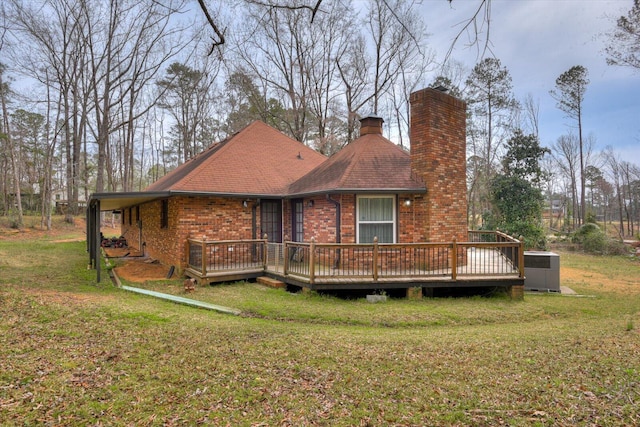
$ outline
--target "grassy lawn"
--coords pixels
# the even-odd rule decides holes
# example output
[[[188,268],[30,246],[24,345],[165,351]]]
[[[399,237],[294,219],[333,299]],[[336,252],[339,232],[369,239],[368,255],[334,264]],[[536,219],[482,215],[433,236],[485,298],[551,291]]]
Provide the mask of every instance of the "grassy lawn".
[[[347,425],[632,425],[640,423],[640,262],[631,259],[563,253],[561,281],[583,296],[571,297],[548,294],[526,294],[524,302],[514,302],[500,297],[408,300],[393,299],[383,304],[369,304],[362,300],[345,300],[313,294],[294,294],[245,283],[199,288],[192,297],[243,310],[242,317],[196,309],[122,291],[106,281],[96,285],[94,271],[86,270],[87,258],[84,242],[63,242],[53,239],[3,239],[0,235],[0,425]],[[179,280],[143,284],[148,288],[184,296]]]

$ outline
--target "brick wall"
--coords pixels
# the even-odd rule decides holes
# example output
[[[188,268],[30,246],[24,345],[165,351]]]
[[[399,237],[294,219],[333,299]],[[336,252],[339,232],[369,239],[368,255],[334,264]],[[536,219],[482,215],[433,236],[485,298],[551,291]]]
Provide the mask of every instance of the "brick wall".
[[[425,198],[421,193],[417,195],[402,195],[398,197],[398,243],[410,243],[425,242],[428,240],[426,232],[426,227],[428,219]],[[407,200],[410,204],[406,204]]]
[[[129,225],[128,215],[129,211],[125,209],[125,220],[122,226],[123,234],[126,238],[129,246],[140,250],[145,249],[145,253],[167,265],[174,265],[179,266],[180,254],[185,251],[181,248],[178,254],[179,245],[177,242],[177,231],[179,203],[171,197],[168,201],[168,227],[162,229],[160,216],[161,208],[161,201],[159,200],[143,204],[139,208],[142,227],[140,228],[135,217],[135,206],[132,210],[133,216],[132,221],[132,225]]]
[[[317,197],[319,198],[304,199],[304,241],[309,242],[314,237],[316,242],[331,243],[336,243],[336,206],[325,198],[327,197]],[[308,201],[313,201],[313,206],[309,208]]]
[[[126,216],[123,232],[130,246],[141,249],[142,243],[146,243],[146,251],[148,255],[167,265],[174,265],[183,269],[186,265],[186,241],[187,237],[212,240],[227,240],[252,239],[252,211],[253,201],[249,201],[246,208],[242,205],[243,199],[229,199],[217,197],[198,197],[183,196],[168,198],[169,205],[168,228],[160,228],[160,221],[161,201],[156,201],[140,205],[140,214],[142,222],[142,242],[139,241],[140,231],[134,220],[131,227]],[[259,228],[259,209],[256,209],[256,223]]]
[[[326,243],[336,243],[336,205],[325,198],[304,199],[305,242],[309,242],[313,236],[317,242]],[[425,242],[426,204],[423,195],[402,195],[398,197],[397,216],[398,221],[397,243]],[[356,243],[356,194],[335,194],[330,197],[340,203],[341,219],[341,243]],[[313,207],[308,207],[308,200],[313,200]],[[404,202],[410,200],[409,206]]]
[[[454,237],[460,241],[467,241],[466,162],[466,104],[461,100],[434,89],[429,88],[412,93],[410,98],[411,112],[410,136],[411,142],[412,172],[423,177],[427,190],[423,206],[427,220],[423,233],[427,241],[451,241]]]

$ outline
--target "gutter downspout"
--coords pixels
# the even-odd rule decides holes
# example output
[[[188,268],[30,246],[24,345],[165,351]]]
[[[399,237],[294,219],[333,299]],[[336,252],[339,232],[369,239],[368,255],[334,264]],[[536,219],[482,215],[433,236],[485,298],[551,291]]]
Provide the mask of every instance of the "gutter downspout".
[[[252,239],[255,240],[257,239],[257,208],[260,204],[260,199],[257,199],[252,205]],[[252,256],[255,261],[257,258],[257,249],[255,245],[252,245]]]
[[[336,243],[341,244],[341,203],[338,201],[331,198],[329,193],[326,196],[327,201],[328,201],[335,205],[336,209]],[[340,264],[340,249],[336,249],[336,257],[334,261],[334,268],[339,268]]]

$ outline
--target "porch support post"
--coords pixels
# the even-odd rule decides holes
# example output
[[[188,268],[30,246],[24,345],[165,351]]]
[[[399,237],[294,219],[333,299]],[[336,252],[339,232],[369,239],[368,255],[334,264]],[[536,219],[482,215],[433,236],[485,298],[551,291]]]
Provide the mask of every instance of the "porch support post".
[[[101,234],[100,230],[101,226],[101,207],[100,201],[98,201],[95,209],[94,216],[94,232],[95,262],[95,266],[97,273],[97,282],[100,283],[101,279],[101,262],[100,258],[101,252]]]
[[[524,279],[525,277],[524,256],[524,242],[523,244],[524,239],[523,236],[520,236],[518,250],[519,251],[518,256],[518,262],[519,274],[520,278]]]
[[[87,211],[87,247],[90,257],[89,268],[96,268],[96,282],[100,284],[101,278],[101,264],[100,260],[101,248],[100,229],[101,207],[100,200],[96,200],[94,203],[90,202]]]
[[[378,262],[379,258],[378,247],[378,238],[376,235],[373,240],[373,278],[374,282],[378,282]]]
[[[262,248],[262,254],[263,270],[265,270],[266,272],[268,261],[268,243],[266,239],[261,242]],[[274,262],[277,266],[277,263],[275,259]],[[278,255],[279,254],[274,255],[277,257]],[[286,272],[286,266],[285,268],[285,274]],[[286,255],[286,248],[285,250],[284,249]],[[286,257],[285,259],[285,264],[286,262]]]
[[[309,264],[309,276],[310,284],[313,285],[315,281],[315,237],[312,237],[310,245]]]
[[[265,232],[262,238],[264,243],[263,244],[263,270],[266,270],[266,267],[269,261],[268,246],[268,236]],[[275,259],[274,262],[276,261]]]
[[[457,244],[455,236],[453,239],[452,248],[452,269],[451,276],[453,281],[457,280]]]
[[[186,261],[186,265],[188,269],[191,264],[190,252],[190,244],[191,246],[190,238],[190,234],[188,238],[187,236],[185,247],[184,258]],[[141,247],[141,242],[140,245]]]
[[[283,272],[286,277],[288,275],[289,263],[289,247],[288,242],[284,242],[283,252],[284,260],[284,265]]]
[[[524,285],[512,285],[507,287],[508,293],[509,296],[511,300],[521,301],[524,300]]]
[[[202,276],[205,277],[207,273],[206,262],[206,243],[205,236],[202,237],[201,248],[201,262]]]
[[[423,294],[422,287],[409,287],[408,289],[407,287],[406,295],[407,299],[411,299],[416,300],[422,299]]]

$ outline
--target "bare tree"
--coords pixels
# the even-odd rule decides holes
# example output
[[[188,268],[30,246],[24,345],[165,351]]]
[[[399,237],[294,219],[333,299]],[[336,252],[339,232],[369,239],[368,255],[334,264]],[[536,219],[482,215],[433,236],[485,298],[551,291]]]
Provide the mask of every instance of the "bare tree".
[[[19,170],[20,164],[20,153],[13,141],[11,133],[8,106],[10,91],[10,87],[4,76],[5,72],[5,66],[0,63],[0,106],[2,114],[2,120],[0,124],[0,138],[4,141],[11,160],[11,167],[13,184],[13,188],[17,213],[16,225],[18,229],[24,229],[24,224],[21,193],[21,183]]]
[[[408,96],[420,84],[424,84],[423,77],[433,59],[432,54],[423,44],[426,37],[425,27],[417,12],[416,4],[402,0],[392,2],[381,0],[371,2],[365,17],[365,29],[358,34],[340,57],[338,67],[344,93],[347,113],[347,143],[354,138],[359,112],[368,107],[367,113],[381,114],[383,104],[386,108],[385,116],[390,117],[389,124],[395,123],[402,146],[408,123]],[[371,55],[367,52],[367,44],[374,46]]]
[[[631,67],[640,71],[640,0],[634,0],[633,5],[626,16],[620,16],[616,21],[616,26],[612,33],[609,34],[609,42],[605,50],[607,57],[607,63],[611,65]]]
[[[535,100],[530,92],[525,98],[522,104],[523,108],[522,107],[524,117],[521,121],[523,124],[523,128],[526,129],[539,138],[539,123],[540,107],[539,100]]]
[[[281,129],[298,141],[306,141],[309,129],[308,125],[310,110],[310,87],[309,74],[306,68],[310,60],[308,56],[313,54],[311,43],[312,38],[310,34],[311,28],[302,13],[296,10],[269,8],[266,11],[261,7],[250,7],[245,21],[254,23],[240,35],[243,39],[237,43],[245,47],[238,52],[244,66],[256,78],[263,80],[273,94],[285,107],[282,123],[285,128]]]
[[[570,185],[571,203],[571,211],[572,227],[574,228],[578,225],[576,213],[578,210],[577,183],[578,178],[579,158],[579,142],[575,135],[570,133],[565,135],[560,136],[552,148],[552,155],[555,160],[557,165],[564,175],[569,181]]]
[[[60,98],[53,100],[52,95],[51,86],[47,84],[46,88],[45,105],[46,111],[45,115],[46,119],[44,127],[44,132],[46,140],[45,151],[45,160],[42,190],[41,221],[41,227],[50,230],[52,226],[52,204],[54,164],[56,147],[58,142],[59,130],[55,124],[60,122],[60,118],[61,110],[56,106],[60,105]],[[45,78],[48,79],[48,72],[45,71]],[[52,120],[52,115],[55,110],[56,115]]]
[[[619,222],[619,234],[621,238],[625,235],[624,219],[625,201],[623,180],[622,182],[623,171],[622,162],[611,146],[607,146],[603,153],[606,165],[608,166],[609,173],[616,191]]]
[[[148,111],[154,100],[142,96],[144,90],[166,60],[177,53],[183,45],[172,38],[180,33],[180,27],[169,28],[170,19],[184,4],[179,0],[162,2],[125,0],[104,2],[87,0],[48,0],[41,7],[22,0],[11,0],[9,11],[16,39],[29,40],[29,50],[19,50],[20,43],[15,45],[14,56],[26,73],[60,94],[63,127],[61,141],[65,152],[67,199],[69,203],[68,220],[75,214],[81,185],[87,196],[92,172],[91,160],[94,147],[97,152],[97,161],[95,167],[95,190],[100,192],[107,188],[114,190],[119,188],[130,189],[133,181],[133,157],[136,120]],[[112,135],[118,135],[117,144],[110,146]]]
[[[354,29],[352,23],[355,18],[353,11],[345,6],[340,2],[330,1],[327,6],[325,13],[317,14],[313,23],[319,27],[309,33],[313,37],[311,54],[306,57],[308,61],[306,68],[309,75],[310,99],[309,106],[313,124],[310,130],[310,137],[324,154],[332,154],[334,142],[344,139],[344,130],[342,112],[339,104],[340,94],[340,81],[338,77],[338,64],[340,60],[339,56],[344,52],[344,47],[348,47],[354,35]]]
[[[370,66],[370,59],[366,51],[366,43],[363,35],[357,34],[349,46],[344,46],[343,51],[338,57],[337,65],[344,92],[347,121],[346,144],[355,139],[358,125],[358,112],[370,99],[371,95],[368,89],[369,81],[368,70]]]
[[[144,107],[137,105],[141,89],[158,73],[164,63],[178,52],[181,44],[174,45],[171,39],[174,31],[168,31],[168,24],[175,11],[181,9],[182,3],[170,1],[163,4],[149,0],[144,2],[125,0],[121,2],[111,2],[106,10],[98,11],[95,5],[93,9],[83,8],[84,17],[89,24],[84,40],[88,48],[91,73],[91,91],[95,120],[95,135],[98,148],[98,159],[96,169],[96,191],[100,192],[105,188],[104,178],[107,162],[107,148],[111,134],[124,126],[129,129],[125,137],[129,142],[123,145],[126,170],[126,186],[130,187],[132,180],[131,173],[133,169],[130,161],[132,138],[135,120],[150,109],[150,104]],[[120,116],[121,120],[116,119],[119,105],[127,102],[128,106],[120,111],[127,111],[126,116]]]
[[[406,59],[414,49],[420,50],[422,45],[417,41],[425,36],[424,26],[417,18],[412,4],[404,0],[372,0],[366,18],[366,34],[373,46],[373,60],[371,72],[371,109],[374,114],[378,114],[380,100],[397,81],[401,70],[408,66]]]
[[[179,63],[175,62],[167,68],[165,77],[157,82],[161,92],[159,106],[169,112],[175,122],[176,151],[181,162],[186,161],[204,148],[206,144],[200,137],[202,129],[206,126],[207,120],[211,115],[211,108],[213,97],[213,90],[217,73],[217,67],[212,68],[205,64],[201,70]]]
[[[85,68],[83,60],[84,52],[81,33],[85,24],[74,16],[75,4],[72,0],[51,0],[41,7],[18,0],[10,0],[8,12],[15,38],[28,42],[13,45],[14,60],[26,74],[44,84],[50,85],[61,94],[59,107],[62,111],[62,138],[66,176],[66,188],[68,208],[65,213],[67,221],[72,222],[77,206],[80,169],[81,138],[86,121],[86,99],[81,92],[84,83],[83,76]]]
[[[398,141],[402,147],[408,148],[409,144],[408,137],[405,145],[405,139],[409,132],[410,106],[409,102],[410,94],[424,85],[424,75],[428,73],[434,62],[434,53],[421,43],[404,44],[404,48],[399,50],[395,60],[398,66],[397,78],[392,86],[389,97],[392,111],[390,125],[394,122],[397,129]],[[415,37],[414,41],[426,39],[426,29],[422,20],[415,13],[411,13],[411,9],[407,9],[403,19],[405,30]]]

